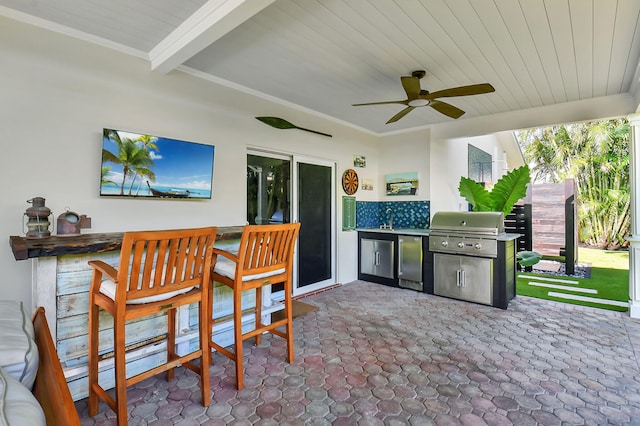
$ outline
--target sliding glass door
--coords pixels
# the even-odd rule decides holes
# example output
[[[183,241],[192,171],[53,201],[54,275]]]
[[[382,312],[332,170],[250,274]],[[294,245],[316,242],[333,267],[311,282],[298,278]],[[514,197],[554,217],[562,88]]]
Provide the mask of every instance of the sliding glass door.
[[[296,200],[297,217],[301,224],[298,246],[298,279],[293,294],[301,294],[320,289],[335,283],[335,264],[334,260],[335,246],[335,219],[334,192],[335,184],[333,164],[307,158],[294,157],[295,161],[295,180],[297,185]]]
[[[296,258],[294,272],[294,296],[324,288],[335,283],[335,168],[333,163],[306,157],[291,156],[251,151],[247,157],[247,224],[258,224],[300,222],[301,228],[296,249]],[[282,289],[274,286],[274,297],[281,298]]]

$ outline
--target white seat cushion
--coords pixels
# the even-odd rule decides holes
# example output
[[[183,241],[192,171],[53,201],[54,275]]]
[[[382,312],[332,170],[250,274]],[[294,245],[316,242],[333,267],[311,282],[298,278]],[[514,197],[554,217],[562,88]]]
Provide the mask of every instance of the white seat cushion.
[[[30,391],[10,374],[0,367],[0,424],[10,426],[45,426],[46,422],[44,413],[38,401]]]
[[[236,263],[222,256],[218,256],[214,269],[214,273],[233,279],[235,278],[235,273]],[[286,271],[286,268],[281,268],[276,270],[264,273],[249,275],[243,277],[243,281],[248,281],[258,279],[265,278],[283,273]]]
[[[139,304],[150,303],[165,300],[178,295],[189,292],[196,287],[193,286],[182,289],[153,296],[145,297],[134,299],[128,300],[126,304]],[[104,294],[113,300],[115,300],[117,285],[112,281],[108,279],[101,282],[100,293]],[[151,271],[152,280],[155,273],[155,269]]]
[[[0,367],[2,367],[17,380],[30,389],[32,388],[38,368],[39,356],[32,322],[24,310],[22,302],[11,300],[0,300]]]

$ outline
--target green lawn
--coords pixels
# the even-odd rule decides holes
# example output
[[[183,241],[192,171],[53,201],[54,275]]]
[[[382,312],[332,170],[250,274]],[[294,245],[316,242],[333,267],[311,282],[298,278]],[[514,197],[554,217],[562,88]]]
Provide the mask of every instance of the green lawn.
[[[580,247],[578,251],[579,263],[591,263],[591,277],[587,279],[581,279],[543,274],[518,273],[516,291],[517,295],[529,296],[544,299],[618,311],[627,311],[629,307],[614,306],[589,301],[573,300],[547,294],[551,292],[584,297],[626,302],[628,301],[629,260],[628,251],[606,251]],[[590,289],[597,290],[596,294],[587,293],[563,288],[552,288],[540,286],[528,285],[532,280],[548,285],[582,289]],[[574,281],[578,284],[547,281],[546,279],[557,279]],[[545,278],[545,280],[532,278],[521,278],[520,275]]]

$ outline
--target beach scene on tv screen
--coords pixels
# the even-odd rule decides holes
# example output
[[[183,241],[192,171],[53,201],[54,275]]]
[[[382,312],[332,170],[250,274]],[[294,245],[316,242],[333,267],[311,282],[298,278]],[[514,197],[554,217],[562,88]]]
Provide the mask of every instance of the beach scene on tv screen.
[[[107,196],[161,198],[186,199],[210,199],[212,194],[214,151],[214,146],[111,129],[104,129],[103,134],[100,196]]]

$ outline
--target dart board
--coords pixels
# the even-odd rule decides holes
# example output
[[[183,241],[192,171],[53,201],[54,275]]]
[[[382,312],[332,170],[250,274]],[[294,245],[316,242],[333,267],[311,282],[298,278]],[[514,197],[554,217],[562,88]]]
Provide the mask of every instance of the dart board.
[[[358,188],[359,182],[357,174],[353,169],[347,169],[343,174],[342,179],[342,183],[343,189],[347,195],[354,195]]]

